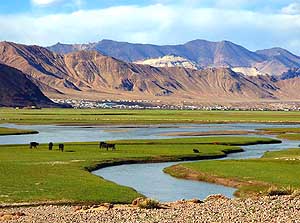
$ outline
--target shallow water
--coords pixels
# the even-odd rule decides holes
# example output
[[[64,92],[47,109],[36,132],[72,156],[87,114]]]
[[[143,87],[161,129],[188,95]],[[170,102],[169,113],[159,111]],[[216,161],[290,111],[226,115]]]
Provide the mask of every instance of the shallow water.
[[[0,144],[24,144],[32,141],[36,141],[41,143],[54,142],[72,142],[99,141],[125,139],[150,139],[173,138],[175,136],[162,136],[159,134],[175,132],[203,132],[219,130],[245,130],[249,131],[261,128],[276,127],[282,127],[282,125],[260,124],[206,124],[154,125],[145,127],[131,128],[127,126],[122,126],[90,127],[43,125],[25,125],[3,124],[0,127],[6,127],[38,130],[40,134],[32,135],[6,136],[0,136]],[[140,193],[152,198],[162,201],[175,201],[173,200],[196,198],[203,199],[211,194],[223,194],[229,197],[233,197],[234,188],[226,187],[219,185],[202,182],[179,179],[174,178],[162,172],[164,168],[177,163],[132,164],[104,168],[93,172],[94,174],[116,183],[134,188]],[[225,159],[238,159],[257,158],[262,156],[265,151],[279,150],[296,147],[300,144],[300,141],[292,141],[284,140],[282,144],[258,145],[244,146],[245,152],[230,154]],[[300,125],[284,125],[284,127],[300,127]],[[262,137],[260,134],[256,136]]]
[[[94,174],[119,184],[131,187],[135,189],[140,193],[154,199],[166,202],[167,201],[173,201],[183,199],[188,199],[197,198],[202,199],[211,194],[223,194],[229,197],[233,197],[234,188],[226,187],[219,185],[201,182],[174,178],[162,171],[166,167],[177,164],[181,162],[173,162],[171,163],[138,164],[123,165],[104,168],[93,172]]]
[[[0,127],[5,127],[35,130],[39,131],[39,134],[30,135],[8,136],[0,136],[0,144],[26,144],[32,141],[36,141],[40,143],[57,142],[72,142],[103,141],[108,140],[131,139],[151,139],[174,138],[174,136],[161,136],[160,134],[166,133],[183,132],[200,132],[230,130],[244,130],[251,131],[259,128],[278,127],[282,127],[282,125],[259,124],[253,123],[255,124],[189,124],[167,125],[153,125],[144,127],[132,128],[134,127],[129,128],[125,126],[113,127],[115,126],[105,126],[101,127],[97,126],[92,127],[90,126],[67,126],[45,125],[25,125],[5,124],[1,124]],[[300,125],[285,125],[285,127],[300,127]]]

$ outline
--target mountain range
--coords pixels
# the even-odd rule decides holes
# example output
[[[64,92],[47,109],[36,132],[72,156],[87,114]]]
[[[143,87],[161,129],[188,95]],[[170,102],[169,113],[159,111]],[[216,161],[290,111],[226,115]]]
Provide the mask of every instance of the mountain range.
[[[185,58],[201,67],[251,67],[256,68],[259,72],[271,75],[279,75],[291,69],[300,67],[300,57],[282,48],[275,48],[260,50],[253,52],[241,46],[228,41],[214,42],[203,40],[195,40],[179,45],[165,45],[161,46],[148,44],[135,44],[124,42],[120,42],[109,40],[103,40],[95,43],[83,44],[64,44],[58,43],[47,48],[55,53],[65,54],[83,50],[92,51],[96,51],[104,55],[113,57],[126,62],[132,62],[145,60],[163,57],[169,55],[173,55]]]
[[[9,42],[0,42],[0,63],[15,69],[22,73],[29,80],[43,92],[47,97],[56,98],[89,99],[93,100],[106,99],[133,99],[154,100],[169,103],[177,103],[181,101],[208,102],[241,101],[300,100],[299,88],[300,84],[299,69],[300,65],[299,57],[285,50],[277,48],[252,52],[240,46],[227,41],[217,42],[210,42],[202,40],[195,40],[183,45],[171,46],[161,46],[125,43],[104,40],[94,44],[74,45],[57,44],[47,48],[35,45],[31,46]],[[13,89],[17,87],[10,82],[1,85],[1,95],[5,93],[3,89]],[[145,64],[146,58],[160,59],[159,66]],[[279,72],[274,76],[263,71],[265,69],[274,69]],[[285,68],[280,71],[276,70],[275,66]],[[246,75],[248,71],[257,75]],[[133,63],[139,60],[141,64]],[[7,72],[0,71],[5,76]],[[163,65],[167,59],[166,67]],[[186,66],[195,65],[195,67],[187,67]],[[4,100],[11,101],[8,97]],[[172,66],[168,66],[170,60]]]

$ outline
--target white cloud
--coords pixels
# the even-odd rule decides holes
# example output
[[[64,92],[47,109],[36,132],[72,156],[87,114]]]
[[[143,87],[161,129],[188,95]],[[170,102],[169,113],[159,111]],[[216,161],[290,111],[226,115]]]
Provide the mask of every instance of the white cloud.
[[[297,2],[293,3],[292,3],[282,9],[282,13],[287,14],[294,15],[298,15],[296,14],[300,15],[300,3],[295,3]]]
[[[62,1],[60,0],[31,0],[32,4],[38,6],[48,6],[56,3]]]
[[[252,49],[257,49],[277,46],[286,47],[294,52],[300,53],[300,44],[299,40],[300,32],[300,15],[289,15],[281,13],[270,13],[270,14],[241,10],[214,8],[206,8],[156,4],[142,7],[136,6],[124,6],[114,7],[96,10],[79,10],[75,12],[67,14],[55,14],[36,17],[28,15],[24,15],[0,16],[0,25],[1,29],[0,40],[14,41],[29,44],[51,45],[57,42],[74,43],[81,43],[98,41],[104,38],[124,41],[145,43],[166,44],[182,43],[194,39],[201,38],[215,41],[226,39],[243,45]]]

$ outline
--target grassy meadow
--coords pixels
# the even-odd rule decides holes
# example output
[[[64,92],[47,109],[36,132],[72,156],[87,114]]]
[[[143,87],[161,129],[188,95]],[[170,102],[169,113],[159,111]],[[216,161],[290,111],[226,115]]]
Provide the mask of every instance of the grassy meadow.
[[[22,109],[18,110],[10,108],[0,108],[0,123],[36,124],[63,124],[82,125],[89,124],[93,125],[98,124],[150,124],[187,123],[228,123],[235,122],[244,123],[255,122],[278,123],[300,123],[300,112],[284,112],[262,111],[208,111],[164,110],[123,110],[101,109],[46,109],[36,110]]]
[[[0,145],[0,203],[29,202],[44,202],[49,201],[53,202],[80,203],[110,202],[115,203],[128,203],[141,195],[131,188],[125,187],[103,179],[88,172],[101,166],[110,165],[117,162],[127,162],[125,163],[144,162],[173,161],[187,159],[200,159],[226,156],[226,153],[243,151],[237,145],[242,145],[264,143],[279,143],[276,140],[264,138],[244,137],[209,137],[205,138],[194,138],[178,139],[156,140],[139,140],[115,141],[117,149],[114,151],[108,151],[98,148],[98,144],[94,142],[84,143],[65,143],[65,152],[59,152],[56,144],[53,151],[48,151],[48,146],[44,144],[39,146],[38,149],[29,149],[28,145]],[[198,148],[199,153],[194,153],[193,148]]]
[[[300,172],[300,149],[289,149],[289,150],[270,152],[266,152],[263,157],[258,159],[236,160],[221,160],[186,163],[166,168],[165,171],[173,176],[181,178],[189,178],[193,175],[193,179],[217,183],[238,188],[236,195],[243,197],[251,195],[266,194],[271,187],[278,188],[291,188],[300,189],[300,180],[299,176]]]

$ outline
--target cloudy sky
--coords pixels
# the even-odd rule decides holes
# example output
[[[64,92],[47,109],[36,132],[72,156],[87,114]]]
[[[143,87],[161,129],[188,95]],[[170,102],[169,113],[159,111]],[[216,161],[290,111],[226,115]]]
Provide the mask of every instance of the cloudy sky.
[[[286,48],[295,53],[300,55],[300,0],[147,0],[24,0],[10,0],[0,4],[0,40],[5,40],[28,44],[36,44],[46,46],[59,42],[66,43],[81,43],[94,42],[103,39],[109,39],[132,42],[162,44],[179,44],[195,39],[204,39],[214,41],[229,40],[242,45],[252,50],[267,48],[278,46]]]

